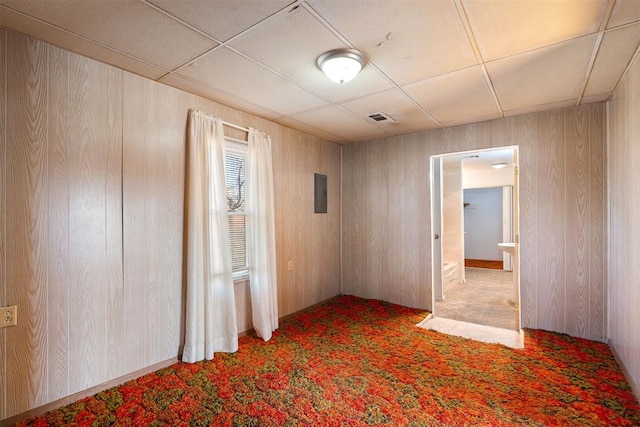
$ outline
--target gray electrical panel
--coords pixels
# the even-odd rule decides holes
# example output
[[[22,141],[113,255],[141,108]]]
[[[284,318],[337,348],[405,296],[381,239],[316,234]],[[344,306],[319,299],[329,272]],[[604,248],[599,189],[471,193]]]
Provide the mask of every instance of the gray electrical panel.
[[[327,213],[327,176],[325,175],[315,173],[314,176],[314,213]]]

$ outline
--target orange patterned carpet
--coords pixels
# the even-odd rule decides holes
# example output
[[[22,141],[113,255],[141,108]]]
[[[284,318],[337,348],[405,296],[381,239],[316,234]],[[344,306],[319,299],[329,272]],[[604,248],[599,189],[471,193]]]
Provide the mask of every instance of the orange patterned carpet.
[[[607,426],[640,425],[640,407],[606,344],[535,330],[525,330],[525,350],[519,350],[467,340],[417,328],[415,324],[425,317],[425,312],[377,301],[345,296],[319,307],[286,319],[269,343],[250,335],[242,338],[236,354],[217,354],[213,361],[193,364],[178,363],[25,422],[20,425],[47,426],[75,425],[86,426],[122,425],[126,426],[159,425],[182,426],[364,426],[368,425],[409,426],[503,426],[511,425],[544,426]]]

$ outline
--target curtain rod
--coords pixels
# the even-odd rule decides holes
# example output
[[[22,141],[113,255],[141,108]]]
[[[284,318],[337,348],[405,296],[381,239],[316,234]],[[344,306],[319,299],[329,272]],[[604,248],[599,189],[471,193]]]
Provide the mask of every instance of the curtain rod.
[[[224,121],[222,121],[223,125],[224,125],[243,131],[249,133],[249,129],[247,128],[236,125],[235,124]]]
[[[249,129],[223,120],[220,121],[225,125],[248,133],[251,131]],[[203,111],[196,109],[191,109],[191,110],[207,116],[212,118],[216,118],[216,116],[214,115],[209,114]]]

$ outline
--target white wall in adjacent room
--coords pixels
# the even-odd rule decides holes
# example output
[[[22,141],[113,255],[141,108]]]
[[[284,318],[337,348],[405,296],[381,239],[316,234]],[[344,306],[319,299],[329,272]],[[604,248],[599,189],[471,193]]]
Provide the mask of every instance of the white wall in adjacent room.
[[[464,259],[489,260],[501,261],[503,259],[502,252],[497,245],[503,238],[503,226],[502,222],[503,212],[502,200],[503,192],[502,187],[493,187],[489,188],[465,189],[464,194],[464,229],[465,233],[464,240]]]

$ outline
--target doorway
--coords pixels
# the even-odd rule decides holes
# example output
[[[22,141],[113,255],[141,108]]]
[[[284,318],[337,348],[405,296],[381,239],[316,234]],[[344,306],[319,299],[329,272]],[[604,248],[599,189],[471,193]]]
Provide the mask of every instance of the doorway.
[[[431,157],[431,195],[433,288],[432,317],[459,321],[520,332],[519,288],[518,169],[518,148],[513,146],[501,148],[437,155]],[[493,218],[491,226],[486,217],[489,204],[495,204],[499,195],[499,206],[491,206],[494,214],[497,209],[501,218]],[[469,249],[465,255],[465,245]],[[474,265],[470,261],[481,262]]]

